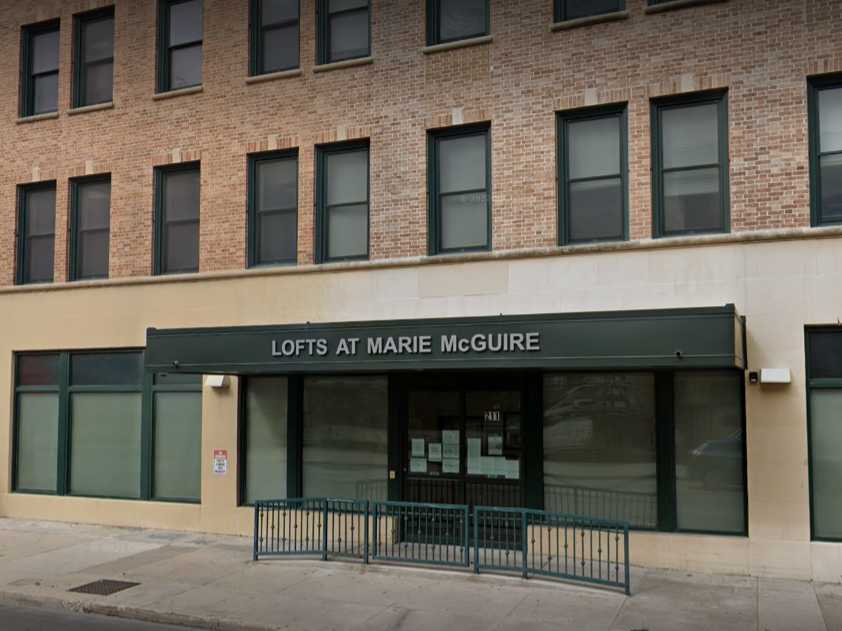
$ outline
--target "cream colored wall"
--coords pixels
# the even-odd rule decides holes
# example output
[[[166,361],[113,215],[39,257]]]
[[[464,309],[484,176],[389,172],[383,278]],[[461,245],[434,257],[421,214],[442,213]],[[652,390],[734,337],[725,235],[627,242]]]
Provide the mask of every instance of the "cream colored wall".
[[[735,303],[748,322],[748,348],[751,367],[788,367],[794,376],[791,386],[747,386],[749,538],[633,533],[631,554],[635,563],[692,570],[842,580],[842,545],[811,543],[809,531],[804,350],[804,326],[842,321],[842,237],[717,244],[678,248],[645,249],[537,257],[505,257],[429,265],[413,263],[320,271],[296,270],[238,274],[223,278],[160,279],[140,284],[113,283],[84,288],[0,291],[0,311],[3,321],[0,343],[0,452],[6,463],[0,470],[0,515],[247,534],[251,528],[250,511],[236,507],[236,379],[227,390],[204,390],[202,506],[194,506],[10,494],[12,352],[45,349],[80,349],[143,346],[147,327],[219,326],[329,321],[705,306]],[[231,459],[228,476],[211,476],[212,449],[227,448]]]

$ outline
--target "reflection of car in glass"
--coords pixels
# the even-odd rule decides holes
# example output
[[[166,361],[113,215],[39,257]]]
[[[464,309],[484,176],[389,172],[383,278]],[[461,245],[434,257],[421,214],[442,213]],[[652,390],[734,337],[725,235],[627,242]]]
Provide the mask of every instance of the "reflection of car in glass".
[[[702,443],[690,451],[687,474],[689,479],[698,482],[702,482],[706,488],[711,487],[733,484],[737,482],[742,483],[741,476],[737,475],[742,471],[743,453],[743,433],[741,429],[723,438],[709,440]]]

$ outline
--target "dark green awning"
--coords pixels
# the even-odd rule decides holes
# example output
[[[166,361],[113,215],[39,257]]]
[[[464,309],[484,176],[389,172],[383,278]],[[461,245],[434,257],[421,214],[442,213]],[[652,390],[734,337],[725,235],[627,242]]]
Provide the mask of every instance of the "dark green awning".
[[[215,374],[250,374],[383,372],[393,370],[501,369],[559,369],[746,368],[744,345],[744,322],[732,304],[723,307],[414,320],[380,321],[186,329],[147,329],[146,368],[151,371]]]

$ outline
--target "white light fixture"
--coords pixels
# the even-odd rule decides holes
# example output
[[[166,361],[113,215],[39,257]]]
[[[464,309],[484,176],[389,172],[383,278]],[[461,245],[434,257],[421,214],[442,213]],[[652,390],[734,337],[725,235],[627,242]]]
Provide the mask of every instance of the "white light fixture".
[[[224,389],[228,387],[228,378],[224,375],[208,375],[206,378],[206,385],[211,388],[218,389]]]
[[[786,368],[762,368],[760,372],[760,384],[791,384],[791,378],[790,369]]]

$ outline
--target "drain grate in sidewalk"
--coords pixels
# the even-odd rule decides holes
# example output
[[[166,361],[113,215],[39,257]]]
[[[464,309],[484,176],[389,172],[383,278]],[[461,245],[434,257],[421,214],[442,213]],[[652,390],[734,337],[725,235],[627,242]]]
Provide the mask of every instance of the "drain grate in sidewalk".
[[[115,580],[102,579],[73,588],[68,591],[72,592],[98,595],[107,596],[130,588],[141,584],[136,582],[119,581]]]

